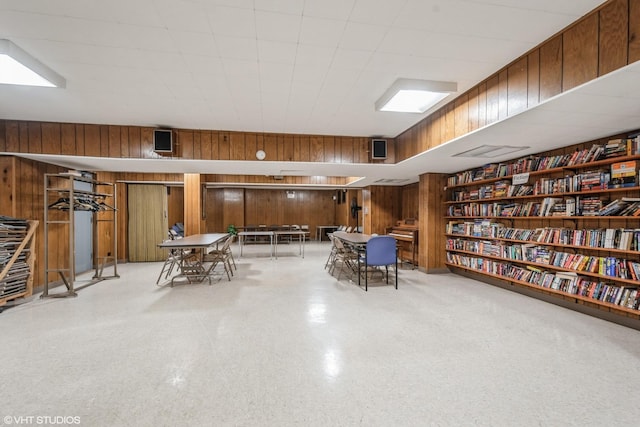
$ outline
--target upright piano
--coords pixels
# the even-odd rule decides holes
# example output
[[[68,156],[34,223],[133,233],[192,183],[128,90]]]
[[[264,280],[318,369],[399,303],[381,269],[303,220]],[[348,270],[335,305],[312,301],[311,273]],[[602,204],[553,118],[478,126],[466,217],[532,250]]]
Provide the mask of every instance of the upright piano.
[[[386,233],[396,239],[398,247],[398,255],[401,260],[410,262],[415,269],[418,265],[418,221],[413,218],[406,219],[397,221],[395,226],[386,228]]]

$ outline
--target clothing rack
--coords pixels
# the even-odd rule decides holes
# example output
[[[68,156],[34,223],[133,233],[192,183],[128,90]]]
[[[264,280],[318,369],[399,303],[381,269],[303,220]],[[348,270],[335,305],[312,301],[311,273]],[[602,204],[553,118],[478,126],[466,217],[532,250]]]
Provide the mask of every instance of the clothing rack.
[[[44,174],[44,236],[45,266],[44,289],[40,298],[77,296],[75,284],[76,280],[75,261],[75,211],[84,211],[91,212],[93,216],[93,245],[94,251],[93,264],[95,272],[88,285],[100,281],[119,277],[117,270],[117,195],[115,183],[102,182],[83,176],[63,174]],[[68,239],[68,257],[59,257],[56,265],[50,265],[50,235],[54,230],[61,231]],[[106,255],[99,254],[101,234],[98,230],[98,225],[102,222],[111,223],[111,234],[112,242]],[[51,273],[56,273],[62,283],[66,286],[66,291],[53,293],[49,293],[52,282]],[[91,190],[80,190],[75,188],[75,182],[82,182],[91,184]],[[113,273],[109,275],[104,275],[105,267],[113,268]]]

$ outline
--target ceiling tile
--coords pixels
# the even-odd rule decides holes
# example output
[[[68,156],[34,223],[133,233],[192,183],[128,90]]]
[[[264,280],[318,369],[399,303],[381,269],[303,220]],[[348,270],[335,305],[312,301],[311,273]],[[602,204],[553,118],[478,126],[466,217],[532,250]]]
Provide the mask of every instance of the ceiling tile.
[[[394,22],[398,14],[408,0],[382,1],[376,1],[358,0],[355,4],[350,16],[350,21],[354,22],[387,26]]]
[[[298,15],[298,16],[302,15],[303,8],[306,0],[254,0],[254,4],[255,10],[260,11],[268,11],[289,14]]]
[[[208,15],[210,23],[210,29],[215,34],[248,38],[256,38],[255,17],[253,10],[231,7],[213,6],[208,9]]]
[[[293,64],[295,63],[298,44],[290,42],[278,42],[262,40],[257,41],[259,61],[286,63],[287,64]]]
[[[339,44],[342,48],[367,50],[374,51],[378,48],[385,36],[388,28],[376,25],[353,22],[348,22],[345,28]]]
[[[258,56],[256,39],[252,38],[233,37],[218,35],[214,38],[221,58],[227,59],[248,60],[257,62]]]
[[[300,30],[301,16],[278,13],[257,11],[255,14],[256,20],[256,29],[258,39],[270,41],[293,42],[297,44]]]
[[[303,13],[305,17],[316,17],[342,20],[346,21],[349,17],[355,3],[355,0],[307,0],[304,4],[304,9]]]
[[[336,47],[341,39],[345,27],[346,21],[341,21],[329,19],[309,17],[304,16],[302,20],[302,24],[300,32],[299,43],[304,44],[332,47]]]

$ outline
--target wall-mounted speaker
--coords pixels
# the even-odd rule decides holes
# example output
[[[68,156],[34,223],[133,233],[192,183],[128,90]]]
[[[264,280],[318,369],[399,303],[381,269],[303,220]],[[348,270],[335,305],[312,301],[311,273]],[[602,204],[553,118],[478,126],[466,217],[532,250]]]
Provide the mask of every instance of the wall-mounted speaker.
[[[387,159],[387,139],[372,139],[372,147],[371,151],[372,155],[372,159]]]
[[[168,129],[155,129],[153,138],[154,148],[154,152],[167,153],[173,153],[173,134],[172,130]]]

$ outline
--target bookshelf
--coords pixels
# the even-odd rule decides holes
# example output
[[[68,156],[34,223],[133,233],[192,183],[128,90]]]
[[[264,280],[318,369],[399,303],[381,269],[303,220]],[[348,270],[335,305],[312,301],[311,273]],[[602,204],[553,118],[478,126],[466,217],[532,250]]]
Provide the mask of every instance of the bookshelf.
[[[604,317],[640,329],[640,179],[640,157],[639,136],[625,136],[588,143],[459,172],[448,177],[445,225],[446,265],[452,271],[512,289],[575,309]]]

